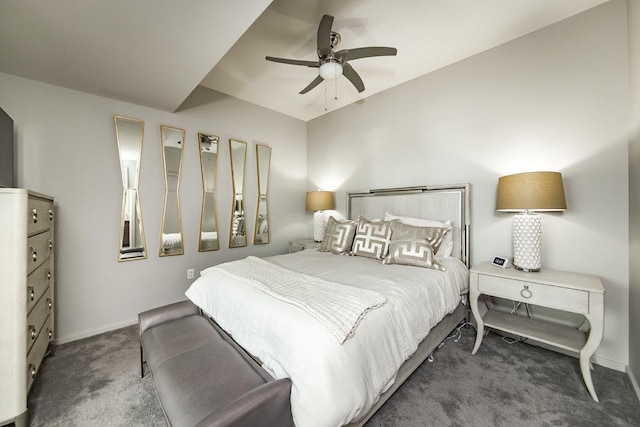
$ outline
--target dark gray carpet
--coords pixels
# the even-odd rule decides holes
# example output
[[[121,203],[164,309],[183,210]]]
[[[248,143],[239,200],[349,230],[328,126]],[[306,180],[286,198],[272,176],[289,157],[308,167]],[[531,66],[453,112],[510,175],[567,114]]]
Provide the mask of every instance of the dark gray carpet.
[[[523,343],[507,344],[495,333],[487,336],[475,357],[470,354],[475,335],[470,328],[459,343],[449,340],[445,346],[437,351],[433,363],[425,362],[376,414],[368,423],[367,427],[394,426],[640,426],[640,405],[625,374],[598,366],[593,373],[594,384],[602,403],[593,402],[584,386],[576,359]],[[46,358],[29,400],[31,426],[164,426],[164,420],[150,376],[139,379],[139,351],[136,326],[132,326],[56,347],[53,356]]]
[[[592,375],[595,388],[601,403],[593,401],[584,385],[577,359],[522,342],[507,344],[499,334],[491,333],[485,337],[476,355],[471,355],[476,332],[470,328],[463,331],[463,338],[458,344],[449,340],[446,345],[436,352],[434,363],[425,362],[373,417],[366,427],[395,426],[515,426],[521,427],[548,426],[640,426],[640,403],[626,374],[596,365]]]
[[[45,358],[43,365],[31,391],[28,404],[31,426],[79,427],[108,426],[165,426],[164,417],[156,396],[151,376],[140,379],[139,362],[139,346],[137,326],[131,326],[55,347],[52,356]]]

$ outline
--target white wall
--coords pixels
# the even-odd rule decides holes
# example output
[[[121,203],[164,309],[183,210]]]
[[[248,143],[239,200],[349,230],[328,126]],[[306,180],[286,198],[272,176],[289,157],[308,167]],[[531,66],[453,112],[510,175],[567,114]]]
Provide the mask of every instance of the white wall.
[[[511,254],[512,215],[494,212],[497,180],[501,175],[532,170],[555,170],[563,173],[568,209],[565,213],[543,214],[543,267],[601,275],[606,291],[606,315],[604,339],[596,354],[599,363],[622,370],[628,362],[628,256],[627,53],[626,2],[616,0],[531,34],[326,115],[308,123],[308,187],[337,190],[337,209],[344,213],[344,191],[429,184],[472,183],[472,262],[477,263],[497,254]]]
[[[638,395],[640,398],[640,264],[637,260],[640,260],[640,4],[635,0],[628,0],[629,48],[629,84],[631,129],[629,143],[629,178],[630,230],[629,239],[630,247],[629,302],[630,324],[629,335],[629,359],[630,371]]]
[[[184,299],[184,292],[191,281],[186,279],[186,268],[195,268],[196,273],[207,266],[253,254],[261,256],[287,252],[288,240],[306,236],[304,204],[306,185],[306,126],[304,122],[207,90],[201,92],[177,113],[169,113],[70,90],[0,73],[0,105],[15,120],[18,186],[56,196],[57,225],[56,279],[57,341],[64,342],[135,322],[139,311]],[[148,253],[147,260],[117,262],[117,255],[122,188],[113,119],[114,114],[142,119],[145,123],[140,182],[140,196]],[[250,243],[253,237],[257,191],[255,143],[272,146],[270,198],[272,244],[228,250],[228,240],[232,200],[228,141],[231,137],[248,142],[245,194]],[[157,257],[164,196],[164,188],[160,130],[161,124],[184,128],[186,133],[180,190],[185,251],[183,256]],[[199,131],[218,135],[221,140],[217,190],[218,216],[222,242],[220,251],[199,253],[197,248],[202,192],[197,135]]]

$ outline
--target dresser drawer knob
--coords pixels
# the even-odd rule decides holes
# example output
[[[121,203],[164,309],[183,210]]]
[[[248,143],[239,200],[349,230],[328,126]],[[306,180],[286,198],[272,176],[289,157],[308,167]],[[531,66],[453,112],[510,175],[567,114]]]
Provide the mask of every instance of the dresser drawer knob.
[[[50,280],[51,278],[51,270],[49,269],[47,269],[47,280]]]
[[[29,287],[27,288],[28,292],[29,300],[32,301],[34,301],[35,297],[35,291],[33,287]]]
[[[524,285],[524,287],[520,292],[521,296],[524,298],[528,299],[532,297],[533,296],[532,292],[529,288],[529,285]]]
[[[37,209],[33,208],[31,212],[32,214],[32,221],[34,224],[37,223],[38,219]]]
[[[37,261],[37,249],[32,247],[31,249],[32,255],[32,261],[35,262]]]
[[[49,248],[50,252],[53,248],[53,242],[52,240],[48,240]]]
[[[31,378],[34,379],[35,379],[36,375],[36,369],[35,365],[31,364],[29,364],[29,369]]]
[[[29,328],[29,333],[32,340],[35,340],[37,336],[37,332],[35,326],[33,325],[29,325],[28,330]]]
[[[53,337],[53,332],[50,327],[49,329],[48,327],[48,338],[50,341]]]
[[[51,310],[52,306],[52,300],[51,298],[47,298],[47,305],[49,310]]]
[[[48,212],[49,218],[50,219],[48,220],[53,221],[53,210],[51,209],[50,208]]]

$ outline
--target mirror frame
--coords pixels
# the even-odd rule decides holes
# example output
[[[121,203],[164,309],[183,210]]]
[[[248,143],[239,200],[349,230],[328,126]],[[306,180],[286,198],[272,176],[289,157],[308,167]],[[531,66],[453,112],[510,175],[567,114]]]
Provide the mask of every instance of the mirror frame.
[[[198,252],[214,251],[220,249],[220,238],[215,200],[216,188],[216,181],[218,165],[219,151],[219,137],[215,135],[207,134],[199,132],[198,137],[202,183],[202,202],[200,228],[198,243]],[[205,150],[202,143],[206,141],[216,145],[215,155],[215,159],[208,165],[205,158]],[[215,243],[212,243],[209,248],[205,247],[205,240],[202,235],[206,232],[216,234]],[[209,221],[206,219],[210,217],[213,221],[213,230],[205,230]],[[207,173],[206,166],[213,167],[212,173]],[[210,209],[207,211],[207,200],[210,200]],[[210,183],[210,191],[207,191],[208,185]],[[208,178],[211,182],[207,182]]]
[[[254,230],[254,245],[265,244],[270,243],[270,229],[269,206],[268,198],[270,177],[270,169],[272,150],[269,146],[261,144],[256,144],[256,165],[257,171],[258,193],[256,212],[256,218]],[[264,201],[264,221],[266,221],[266,233],[259,233],[261,212],[261,202]],[[261,160],[266,160],[266,171],[263,171],[261,167]],[[266,239],[262,238],[259,241],[258,236],[266,236]],[[262,159],[262,157],[268,155],[268,159]],[[264,152],[261,154],[261,149]]]
[[[163,161],[165,189],[165,193],[162,218],[159,249],[158,253],[160,257],[180,255],[184,255],[184,242],[182,226],[180,202],[180,180],[185,138],[185,130],[183,129],[164,125],[160,125],[161,135],[161,142]],[[176,187],[175,191],[176,195],[177,223],[178,232],[173,234],[178,234],[179,242],[179,247],[175,252],[169,253],[165,253],[165,228],[167,220],[167,208],[169,200],[169,196],[172,191],[169,187],[169,179],[167,167],[166,146],[169,131],[174,131],[182,134],[181,139],[176,143],[181,145],[176,179]],[[170,241],[173,245],[173,240]]]
[[[230,161],[231,167],[232,189],[231,217],[229,235],[229,248],[246,247],[247,243],[246,218],[245,199],[244,193],[245,185],[244,181],[246,170],[247,142],[229,138]],[[244,221],[242,225],[244,229],[244,242],[237,243],[236,235],[234,235],[234,222],[237,216],[236,213],[239,210]],[[236,169],[241,166],[234,163],[234,143],[238,148],[242,147],[243,151],[242,156],[242,172]],[[236,181],[238,177],[242,187],[240,192],[237,192]],[[242,176],[237,177],[238,173]],[[239,197],[239,204],[237,195]]]
[[[114,122],[120,169],[120,173],[123,189],[122,195],[119,238],[118,241],[118,261],[127,261],[147,259],[147,250],[140,202],[139,189],[139,180],[141,167],[142,151],[144,136],[144,121],[119,115],[114,115]],[[140,136],[135,177],[135,185],[133,189],[136,193],[131,197],[135,198],[135,213],[138,219],[135,223],[139,223],[141,246],[142,251],[125,251],[124,243],[125,235],[125,231],[128,191],[129,190],[127,169],[123,162],[123,143],[124,135],[121,135],[122,128],[118,126],[119,121],[123,121],[140,124]],[[135,253],[142,252],[137,256],[126,256],[126,253]],[[131,230],[127,236],[131,237]]]

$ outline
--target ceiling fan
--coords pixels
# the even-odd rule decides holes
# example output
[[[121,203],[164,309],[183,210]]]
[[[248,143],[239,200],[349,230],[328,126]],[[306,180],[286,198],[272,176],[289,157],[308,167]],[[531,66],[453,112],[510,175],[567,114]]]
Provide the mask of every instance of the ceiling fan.
[[[396,48],[386,47],[366,47],[351,49],[346,49],[335,52],[332,50],[339,45],[341,38],[338,33],[332,31],[334,17],[329,15],[323,15],[317,31],[317,49],[318,61],[313,61],[289,59],[266,56],[266,60],[276,62],[293,65],[305,66],[313,68],[319,68],[319,75],[299,93],[305,94],[325,80],[338,79],[342,74],[351,82],[360,93],[366,89],[359,75],[347,61],[358,59],[379,56],[394,56],[398,53]]]

